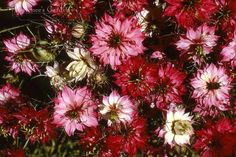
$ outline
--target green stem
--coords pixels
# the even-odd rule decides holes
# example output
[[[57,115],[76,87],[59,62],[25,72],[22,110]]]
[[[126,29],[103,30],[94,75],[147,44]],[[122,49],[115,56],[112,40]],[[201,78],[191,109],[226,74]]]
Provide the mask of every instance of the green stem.
[[[9,29],[4,29],[0,31],[0,35],[2,33],[8,32],[19,28],[25,27],[31,24],[26,24],[24,25],[19,26],[8,28]]]

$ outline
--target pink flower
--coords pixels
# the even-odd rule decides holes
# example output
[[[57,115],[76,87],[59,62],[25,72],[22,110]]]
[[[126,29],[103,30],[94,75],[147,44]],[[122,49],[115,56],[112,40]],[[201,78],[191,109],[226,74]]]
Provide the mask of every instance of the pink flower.
[[[54,122],[59,126],[63,126],[65,129],[66,133],[70,136],[74,134],[75,130],[83,131],[86,126],[88,127],[97,126],[98,124],[97,117],[95,110],[97,107],[95,103],[91,100],[91,94],[89,90],[86,87],[82,88],[78,88],[74,90],[70,89],[69,87],[65,87],[61,93],[59,93],[59,94],[55,101],[54,114]]]
[[[217,45],[216,41],[218,40],[218,36],[215,35],[215,27],[210,27],[205,24],[203,24],[195,30],[191,28],[187,30],[187,32],[185,36],[180,37],[180,39],[176,44],[178,50],[181,51],[181,56],[188,59],[188,60],[192,60],[197,63],[199,64],[204,61],[205,58],[207,54],[208,54],[212,51],[213,47]]]
[[[214,106],[218,109],[222,111],[227,110],[227,107],[229,107],[229,103],[230,97],[229,92],[231,88],[231,79],[226,73],[225,69],[222,67],[217,67],[213,64],[208,65],[203,69],[199,69],[192,79],[190,83],[194,89],[192,96],[197,102],[199,106],[197,106],[197,108],[201,108],[204,113],[204,110],[210,107]]]
[[[128,122],[132,121],[133,116],[136,111],[136,107],[132,101],[130,100],[128,96],[121,96],[115,91],[114,91],[108,96],[104,96],[103,99],[102,103],[104,104],[100,105],[100,113],[105,117],[107,117],[108,121],[108,125],[111,125],[113,121],[114,122],[120,123],[121,122]]]
[[[26,12],[30,13],[31,12],[32,12],[34,6],[36,6],[39,1],[40,0],[13,0],[9,2],[8,5],[9,7],[14,8],[15,8],[15,11],[17,15],[22,15]]]
[[[21,32],[19,35],[10,39],[4,40],[4,43],[8,52],[7,56],[5,58],[6,61],[10,62],[10,69],[14,71],[15,73],[24,72],[31,76],[32,74],[32,72],[36,72],[38,69],[38,68],[37,64],[36,64],[29,59],[27,58],[26,54],[30,52],[30,50],[26,50],[29,46],[30,45],[30,41],[29,37],[28,37]],[[26,52],[23,52],[24,51]]]
[[[17,99],[15,98],[19,97],[19,90],[15,88],[14,88],[9,84],[8,84],[4,86],[0,89],[0,103],[1,105],[12,99]]]
[[[139,54],[143,53],[144,47],[141,42],[144,40],[144,34],[141,32],[140,27],[137,23],[137,19],[134,18],[122,19],[118,16],[112,17],[106,14],[102,20],[100,22],[96,23],[96,34],[92,36],[91,40],[93,44],[91,48],[90,49],[94,55],[99,57],[101,62],[104,64],[110,64],[113,69],[114,69],[124,61],[131,57],[132,56],[136,56]]]
[[[234,37],[230,43],[225,47],[223,49],[221,52],[221,54],[223,57],[222,61],[225,62],[230,62],[232,67],[236,67],[236,31],[234,34]]]

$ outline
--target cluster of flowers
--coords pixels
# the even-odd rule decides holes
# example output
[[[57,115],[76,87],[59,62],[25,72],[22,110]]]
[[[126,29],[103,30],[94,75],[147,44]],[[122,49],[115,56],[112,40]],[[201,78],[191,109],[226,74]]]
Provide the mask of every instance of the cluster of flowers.
[[[40,107],[34,105],[27,96],[21,93],[20,83],[7,79],[0,89],[0,134],[15,139],[29,140],[30,143],[40,142],[45,143],[64,133],[67,138],[77,138],[81,156],[96,156],[107,157],[144,155],[153,156],[188,156],[217,157],[236,156],[236,1],[232,0],[113,0],[106,1],[98,0],[50,0],[50,15],[43,17],[43,27],[47,35],[44,39],[22,30],[13,37],[4,39],[5,60],[13,76],[22,75],[26,78],[32,78],[40,74],[45,76],[55,92],[55,96],[46,106]],[[41,5],[41,0],[12,0],[8,3],[9,7],[15,9],[16,15],[24,17],[25,13],[30,13],[36,5]],[[6,156],[24,156],[23,150],[16,148],[9,148],[0,152]]]

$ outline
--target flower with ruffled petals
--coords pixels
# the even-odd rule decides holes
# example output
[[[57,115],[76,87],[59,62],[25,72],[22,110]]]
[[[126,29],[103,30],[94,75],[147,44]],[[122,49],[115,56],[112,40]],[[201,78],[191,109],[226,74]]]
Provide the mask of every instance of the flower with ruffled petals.
[[[224,157],[235,156],[236,154],[236,136],[235,119],[234,121],[227,118],[222,118],[215,123],[209,122],[204,126],[206,127],[196,132],[196,141],[193,147],[199,154],[200,152],[201,157],[217,157],[215,156]]]
[[[27,58],[26,53],[29,52],[25,49],[30,45],[30,40],[28,36],[27,36],[22,33],[21,33],[18,35],[10,39],[4,40],[4,43],[8,52],[8,54],[5,58],[9,63],[10,61],[11,71],[12,69],[15,73],[24,72],[31,76],[32,74],[32,72],[36,72],[38,70],[38,66],[34,62]],[[24,53],[23,51],[27,51],[27,52]]]
[[[103,104],[100,105],[100,112],[104,117],[108,119],[108,125],[111,125],[113,121],[114,122],[120,123],[121,122],[128,122],[132,121],[133,116],[136,111],[136,108],[134,104],[129,98],[128,96],[121,96],[116,92],[118,91],[114,91],[108,96],[104,96],[103,99]]]
[[[155,78],[155,84],[150,95],[146,96],[146,99],[151,103],[155,103],[158,109],[168,109],[170,103],[181,103],[182,101],[182,96],[186,93],[186,89],[184,85],[184,81],[186,77],[185,73],[180,71],[173,65],[169,63],[165,65],[158,65],[157,68]]]
[[[67,51],[68,56],[74,60],[75,61],[73,61],[67,65],[66,69],[69,73],[69,75],[75,82],[79,81],[83,79],[87,76],[89,76],[93,73],[96,68],[96,66],[88,51],[82,48],[80,48],[76,47],[75,49],[74,47],[74,51]]]
[[[116,79],[116,84],[120,86],[122,90],[122,94],[126,95],[127,94],[133,96],[134,98],[139,97],[144,97],[144,96],[149,94],[151,90],[155,85],[155,77],[152,76],[156,74],[156,67],[150,64],[146,63],[144,58],[140,57],[133,57],[135,58],[131,58],[126,62],[117,68],[119,72],[114,75]]]
[[[8,5],[9,7],[14,8],[17,15],[22,15],[27,12],[29,13],[33,11],[33,7],[36,6],[39,1],[40,0],[13,0],[9,2]]]
[[[205,24],[203,24],[195,30],[191,28],[187,30],[187,32],[185,36],[180,37],[180,40],[176,43],[177,49],[181,52],[181,56],[184,58],[187,58],[187,60],[192,60],[197,63],[200,64],[203,62],[207,54],[208,54],[212,51],[213,47],[217,45],[216,41],[218,40],[218,36],[215,35],[215,27],[210,27]]]
[[[184,109],[180,109],[176,108],[177,109],[172,109],[168,111],[167,112],[166,122],[164,127],[162,131],[164,133],[165,143],[167,143],[171,146],[175,145],[176,144],[181,146],[186,144],[190,144],[190,138],[193,133],[192,120],[192,116],[189,115],[189,113],[185,113]]]
[[[234,34],[234,38],[232,40],[227,46],[222,49],[221,54],[223,57],[222,61],[225,62],[230,62],[232,67],[236,67],[236,31]]]
[[[121,0],[123,1],[119,0],[114,0],[113,7],[114,5],[117,9],[117,10],[127,13],[132,12],[130,11],[136,12],[140,12],[148,3],[148,1],[146,0]]]
[[[55,135],[55,131],[54,129],[55,125],[54,125],[52,120],[49,116],[49,114],[46,108],[39,111],[35,111],[35,109],[31,107],[22,107],[19,112],[14,115],[18,120],[18,122],[21,126],[21,130],[25,133],[26,138],[30,140],[33,144],[36,141],[40,141],[44,143],[48,141],[54,137]]]
[[[50,13],[54,16],[64,17],[70,20],[81,20],[81,19],[85,20],[89,19],[90,14],[94,12],[95,8],[95,3],[98,1],[96,0],[52,0],[51,4],[51,8]]]
[[[65,129],[66,133],[70,136],[74,134],[75,130],[83,131],[86,126],[89,127],[96,126],[98,125],[97,116],[95,111],[97,107],[95,103],[91,100],[91,94],[89,90],[86,87],[82,88],[78,88],[74,90],[70,89],[69,87],[65,87],[62,92],[60,92],[55,101],[54,114],[54,122],[59,126],[63,126]]]
[[[229,103],[230,97],[229,92],[231,88],[231,78],[226,74],[226,70],[222,67],[218,67],[213,64],[208,65],[203,69],[199,69],[192,79],[190,83],[194,89],[192,96],[197,102],[199,106],[203,111],[209,107],[214,106],[220,110],[222,111],[226,110],[229,106],[230,101]]]
[[[114,17],[108,16],[110,15],[105,14],[104,18],[100,21],[96,23],[96,34],[92,35],[92,36],[91,40],[93,44],[90,50],[95,56],[99,57],[100,61],[105,65],[110,64],[113,69],[116,69],[116,67],[126,60],[132,56],[136,56],[143,53],[144,47],[142,43],[144,39],[144,34],[141,32],[140,27],[137,23],[137,19],[133,18],[128,18],[124,19],[117,15]]]
[[[199,22],[207,22],[212,14],[214,13],[216,9],[216,5],[213,0],[198,0],[200,1],[192,0],[166,0],[167,2],[167,6],[165,10],[164,15],[169,16],[175,16],[175,17],[180,26],[181,25],[186,28],[193,27]]]

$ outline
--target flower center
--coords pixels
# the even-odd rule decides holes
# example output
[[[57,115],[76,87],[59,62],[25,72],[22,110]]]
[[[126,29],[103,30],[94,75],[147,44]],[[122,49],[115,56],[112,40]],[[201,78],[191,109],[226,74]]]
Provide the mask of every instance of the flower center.
[[[174,122],[173,120],[172,127],[172,132],[177,135],[179,135],[190,134],[193,130],[193,129],[190,122],[186,120],[175,120]]]
[[[120,44],[122,40],[121,37],[121,35],[117,34],[112,34],[109,39],[108,43],[110,47],[112,47],[117,48]]]
[[[193,8],[195,4],[195,0],[186,0],[182,2],[182,4],[186,10],[187,9]]]
[[[116,104],[114,104],[114,105],[110,107],[110,112],[108,113],[109,119],[113,122],[115,122],[118,118],[118,110],[119,110],[116,106]]]
[[[65,117],[69,117],[71,119],[76,119],[79,115],[78,110],[71,110],[67,111],[65,115],[67,116]]]
[[[219,83],[217,82],[210,82],[208,83],[207,84],[207,88],[208,90],[212,90],[219,89],[221,87]]]
[[[134,72],[130,74],[130,78],[129,82],[140,82],[142,79],[140,72]]]
[[[155,91],[160,94],[162,94],[166,93],[167,89],[167,85],[163,83],[161,84],[157,84],[156,88],[155,86]]]

